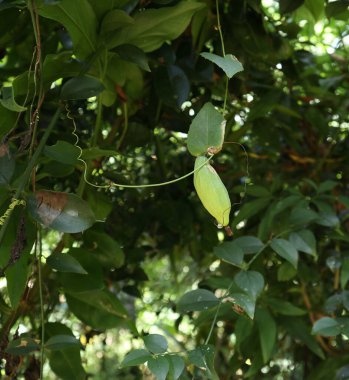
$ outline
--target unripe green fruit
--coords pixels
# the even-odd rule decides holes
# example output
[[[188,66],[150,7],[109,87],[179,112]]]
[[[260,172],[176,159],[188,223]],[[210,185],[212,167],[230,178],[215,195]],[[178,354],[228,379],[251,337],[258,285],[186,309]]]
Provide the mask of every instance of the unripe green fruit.
[[[231,204],[228,191],[215,170],[208,162],[203,166],[207,158],[203,156],[198,156],[195,162],[195,170],[201,166],[202,166],[199,170],[194,172],[194,185],[198,195],[203,205],[207,210],[217,221],[221,225],[226,227],[229,223],[229,216],[231,208]]]

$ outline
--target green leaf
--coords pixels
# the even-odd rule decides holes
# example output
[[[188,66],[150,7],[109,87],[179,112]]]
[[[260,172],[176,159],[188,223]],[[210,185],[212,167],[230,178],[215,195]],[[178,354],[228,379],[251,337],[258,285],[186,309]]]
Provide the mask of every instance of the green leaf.
[[[164,336],[157,334],[149,334],[143,338],[144,343],[147,349],[151,352],[155,354],[158,354],[166,352],[168,348],[167,340]]]
[[[148,361],[152,358],[152,355],[147,351],[143,349],[137,349],[128,353],[123,360],[121,364],[122,367],[132,366],[136,366],[144,363]]]
[[[316,240],[314,235],[312,231],[308,230],[304,230],[298,231],[290,234],[289,239],[290,243],[299,251],[315,256],[316,256]]]
[[[333,1],[327,4],[325,10],[326,16],[329,18],[334,18],[338,20],[342,20],[345,21],[348,19],[349,13],[349,0],[336,0],[338,1]]]
[[[65,141],[58,140],[56,144],[51,146],[46,146],[44,149],[44,154],[48,157],[56,161],[63,163],[67,165],[73,165],[77,164],[77,161],[80,154],[80,150],[75,146]]]
[[[301,6],[304,2],[304,0],[279,0],[279,9],[281,14],[289,13],[292,12]]]
[[[318,214],[318,218],[316,221],[317,224],[327,227],[333,228],[339,225],[340,223],[339,219],[335,213],[331,212],[321,212]]]
[[[153,51],[157,49],[165,42],[176,38],[181,35],[188,25],[193,14],[204,7],[205,5],[201,3],[192,1],[181,2],[172,7],[165,7],[158,9],[147,9],[136,14],[134,19],[135,23],[120,30],[115,32],[114,36],[110,37],[106,42],[109,48],[124,44],[129,44],[137,46],[146,52]]]
[[[73,336],[69,335],[55,335],[51,337],[45,342],[45,348],[52,351],[53,350],[62,350],[73,347],[74,346],[80,347],[81,345],[79,341]]]
[[[344,289],[349,279],[349,257],[345,257],[342,262],[340,277],[341,287]]]
[[[3,138],[14,126],[16,122],[18,115],[16,112],[13,112],[4,107],[3,107],[0,102],[0,138]]]
[[[60,272],[65,272],[82,274],[86,274],[88,273],[74,257],[68,254],[60,253],[52,253],[46,260],[47,265],[48,265],[52,268]]]
[[[314,337],[310,333],[310,328],[307,326],[302,318],[292,317],[284,317],[278,321],[290,334],[292,336],[299,341],[303,343],[313,352],[318,356],[324,360],[324,355],[319,345]]]
[[[306,310],[300,308],[287,301],[282,300],[275,298],[267,297],[267,301],[271,308],[277,313],[282,315],[297,316],[305,315],[307,313]]]
[[[9,343],[5,351],[7,353],[13,355],[27,355],[31,353],[40,349],[40,345],[33,339],[28,337],[21,337],[19,338],[14,340]]]
[[[234,265],[239,266],[243,263],[244,253],[242,249],[239,244],[237,244],[235,240],[230,242],[224,242],[218,246],[213,248],[214,249],[213,253],[222,260]]]
[[[1,144],[0,147],[0,185],[9,183],[13,175],[15,168],[15,161],[11,154],[9,147],[7,144]]]
[[[280,256],[287,260],[295,268],[297,268],[298,258],[298,252],[294,246],[288,241],[284,239],[273,239],[270,245],[273,250]]]
[[[84,200],[74,194],[42,190],[28,196],[27,203],[29,212],[34,219],[45,226],[60,232],[71,233],[76,233],[81,232],[91,227],[95,221],[95,217],[92,211]]]
[[[236,73],[243,71],[243,67],[241,63],[238,61],[236,57],[230,54],[228,54],[223,57],[215,54],[205,52],[200,54],[201,56],[217,65],[218,66],[224,71],[228,78],[232,78]]]
[[[181,313],[192,311],[200,311],[208,309],[218,305],[219,300],[212,292],[205,289],[197,289],[184,294],[181,298],[177,304],[178,311]]]
[[[63,0],[54,5],[42,3],[38,8],[39,14],[44,17],[55,20],[64,25],[64,26],[68,31],[72,40],[75,52],[78,57],[83,59],[85,58],[95,51],[97,39],[97,19],[89,1],[87,0]]]
[[[131,17],[124,11],[117,9],[113,9],[106,14],[102,21],[100,29],[101,39],[107,38],[109,33],[114,32],[119,29],[132,24],[134,23],[134,19]]]
[[[4,107],[11,111],[16,112],[21,112],[25,111],[28,107],[24,107],[17,104],[14,98],[13,89],[12,85],[11,87],[3,87],[1,91],[2,93],[2,98],[0,101],[3,107]]]
[[[237,215],[234,219],[232,225],[233,230],[241,221],[247,220],[257,214],[269,205],[272,199],[271,197],[267,197],[265,198],[260,198],[246,203],[242,206]]]
[[[190,126],[188,134],[187,144],[189,152],[194,156],[198,156],[206,154],[209,148],[213,148],[218,151],[222,148],[224,137],[225,125],[225,121],[223,116],[220,112],[216,110],[212,103],[206,103],[195,117]]]
[[[167,375],[169,371],[169,364],[168,360],[164,357],[159,357],[151,358],[148,360],[148,364],[147,364],[150,371],[155,375],[158,380],[166,380]]]
[[[204,370],[209,379],[219,380],[214,368],[214,356],[215,352],[213,347],[208,345],[204,345],[199,347],[194,350],[188,352],[188,357],[189,361],[197,367]]]
[[[99,79],[93,77],[83,76],[79,76],[70,79],[63,84],[61,91],[60,98],[64,100],[70,100],[85,99],[97,96],[104,90],[104,86]]]
[[[237,238],[233,241],[239,246],[240,246],[243,251],[244,254],[253,254],[259,252],[264,246],[264,245],[260,239],[256,237],[252,236],[244,236]]]
[[[276,341],[277,335],[277,327],[275,321],[270,312],[266,309],[257,309],[256,316],[256,320],[259,332],[259,335],[262,352],[263,360],[264,364],[268,362],[272,355]]]
[[[230,296],[233,300],[233,302],[240,306],[252,320],[254,318],[255,308],[256,299],[254,298],[249,295],[241,293],[234,293],[230,294]]]
[[[235,275],[234,280],[234,281],[239,287],[241,289],[253,298],[257,298],[257,297],[262,291],[264,287],[264,279],[262,275],[258,272],[252,271],[242,271]]]
[[[279,267],[277,271],[277,280],[282,282],[283,281],[288,281],[296,276],[297,272],[297,270],[288,262],[283,262]]]
[[[185,367],[185,363],[183,359],[178,355],[168,355],[167,358],[169,362],[169,371],[170,379],[173,380],[178,380],[181,375]]]
[[[341,327],[337,320],[329,317],[323,317],[315,322],[312,329],[312,334],[314,334],[328,337],[329,336],[335,336],[341,333]]]
[[[115,157],[120,156],[120,153],[118,151],[114,150],[109,150],[101,149],[97,147],[90,147],[92,148],[84,149],[82,153],[82,157],[84,160],[88,160],[95,159],[101,157]]]
[[[291,212],[289,220],[290,225],[295,226],[301,226],[306,225],[318,219],[318,214],[314,211],[310,209],[298,207],[295,207]]]
[[[103,232],[99,232],[92,230],[86,231],[85,239],[85,243],[89,248],[95,255],[102,265],[107,267],[118,268],[123,265],[125,260],[125,256],[120,244],[109,235]]]
[[[148,64],[148,60],[146,54],[139,48],[135,46],[126,44],[117,47],[112,51],[114,51],[118,54],[121,59],[130,62],[134,63],[142,69],[149,72],[151,71]]]

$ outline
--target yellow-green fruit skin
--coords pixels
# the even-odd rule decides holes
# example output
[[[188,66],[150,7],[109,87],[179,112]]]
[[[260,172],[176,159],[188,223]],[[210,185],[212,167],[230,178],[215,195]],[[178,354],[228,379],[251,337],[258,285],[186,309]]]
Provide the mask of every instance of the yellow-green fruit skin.
[[[196,157],[195,166],[195,170],[201,168],[194,173],[194,185],[199,198],[206,209],[217,221],[217,222],[223,226],[227,226],[229,223],[229,216],[231,208],[231,204],[228,192],[225,186],[214,168],[207,162],[207,158],[203,156]]]

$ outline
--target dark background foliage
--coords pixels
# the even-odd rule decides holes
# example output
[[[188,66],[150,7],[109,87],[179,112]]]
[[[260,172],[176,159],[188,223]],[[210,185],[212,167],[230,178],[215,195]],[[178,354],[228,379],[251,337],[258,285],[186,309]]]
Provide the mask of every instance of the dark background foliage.
[[[112,182],[133,185],[165,182],[193,171],[194,160],[186,148],[186,138],[192,119],[208,101],[223,111],[226,78],[222,69],[200,56],[203,51],[223,56],[215,1],[49,0],[0,1],[0,75],[3,86],[0,108],[0,203],[3,226],[0,233],[1,299],[1,377],[39,379],[41,351],[50,363],[44,369],[46,379],[134,379],[151,378],[151,372],[159,379],[277,379],[321,380],[349,378],[349,311],[348,163],[348,78],[348,1],[300,0],[261,1],[257,0],[217,1],[226,54],[235,55],[245,68],[228,82],[225,145],[212,161],[229,192],[233,205],[231,221],[234,238],[226,237],[199,202],[191,178],[163,187],[135,188],[105,186]],[[34,221],[42,203],[49,208],[41,224]],[[70,218],[69,209],[79,213],[79,219]],[[26,200],[26,206],[14,204],[14,199]]]

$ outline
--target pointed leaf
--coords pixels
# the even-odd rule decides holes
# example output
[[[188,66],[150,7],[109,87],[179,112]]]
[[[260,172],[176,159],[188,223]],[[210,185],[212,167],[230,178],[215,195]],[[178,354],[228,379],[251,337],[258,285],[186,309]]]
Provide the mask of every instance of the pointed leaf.
[[[316,242],[315,237],[312,231],[308,230],[302,230],[290,234],[289,239],[290,243],[299,251],[315,256],[316,254]]]
[[[197,289],[187,293],[182,296],[177,305],[179,313],[182,313],[192,311],[200,311],[208,309],[215,306],[219,304],[219,299],[211,292],[205,289]]]
[[[236,265],[238,266],[242,264],[244,256],[244,253],[241,247],[235,242],[237,241],[233,241],[229,242],[224,242],[218,246],[214,248],[214,254],[222,260],[223,260],[231,264]]]
[[[147,364],[150,371],[156,376],[157,380],[166,380],[167,375],[169,371],[169,364],[168,360],[164,357],[159,356],[161,357],[151,358],[149,359]]]
[[[241,289],[253,298],[257,298],[257,297],[262,291],[264,287],[264,279],[262,275],[258,272],[252,271],[241,271],[234,277],[234,281],[239,287]]]
[[[28,107],[24,107],[17,104],[14,98],[13,89],[12,85],[11,87],[3,87],[1,93],[2,91],[2,98],[0,101],[3,107],[4,107],[11,111],[16,112],[21,112],[25,111]]]
[[[150,352],[157,354],[163,353],[167,351],[168,345],[167,341],[164,336],[157,334],[151,334],[144,337],[143,340],[146,347]]]
[[[230,296],[236,304],[240,306],[252,320],[254,317],[256,300],[249,295],[241,293],[232,293]]]
[[[79,76],[68,80],[62,87],[60,98],[64,100],[70,100],[85,99],[99,95],[104,89],[103,85],[99,79],[93,77],[83,76]]]
[[[136,366],[142,364],[146,362],[152,358],[151,354],[146,350],[142,349],[137,349],[128,353],[123,360],[121,364],[122,367],[132,366]]]
[[[170,367],[169,371],[171,380],[177,380],[181,375],[185,367],[185,363],[181,356],[175,355],[169,355],[167,358],[169,362],[169,367]]]
[[[278,255],[282,257],[288,261],[296,268],[297,268],[298,258],[298,252],[294,246],[288,241],[284,239],[273,239],[271,243],[271,247]]]
[[[63,350],[67,348],[72,348],[70,347],[75,346],[80,347],[81,345],[79,341],[73,336],[69,335],[54,335],[45,342],[45,348],[51,350]]]
[[[238,61],[236,57],[230,54],[228,54],[223,57],[220,56],[215,54],[205,52],[200,54],[201,56],[217,65],[218,66],[224,71],[228,78],[232,78],[236,73],[243,71],[243,67],[242,64]]]
[[[264,363],[268,362],[272,355],[274,347],[276,342],[277,334],[277,327],[275,321],[270,312],[266,309],[257,309],[256,316],[256,321],[258,326],[260,342],[261,346],[263,359]]]
[[[240,246],[244,253],[245,254],[253,254],[259,252],[264,246],[264,245],[260,239],[256,237],[252,236],[243,236],[234,240],[235,243]]]
[[[315,334],[323,336],[335,336],[341,333],[341,327],[337,320],[334,319],[329,317],[323,317],[315,322],[312,329],[312,334]]]
[[[63,163],[67,165],[76,165],[77,161],[80,154],[80,150],[75,146],[65,141],[58,140],[55,145],[49,146],[44,147],[44,154],[54,160]]]
[[[192,122],[189,129],[187,144],[189,152],[194,156],[205,155],[209,148],[213,148],[213,150],[218,152],[222,148],[224,137],[225,125],[225,121],[223,116],[220,112],[216,110],[212,103],[206,103],[201,109]]]
[[[21,337],[9,343],[5,351],[9,354],[14,355],[27,355],[31,353],[40,349],[40,345],[33,339],[28,337]]]
[[[88,273],[74,257],[68,254],[62,253],[53,253],[46,259],[46,263],[52,268],[60,272],[65,272],[82,274],[86,274]]]

